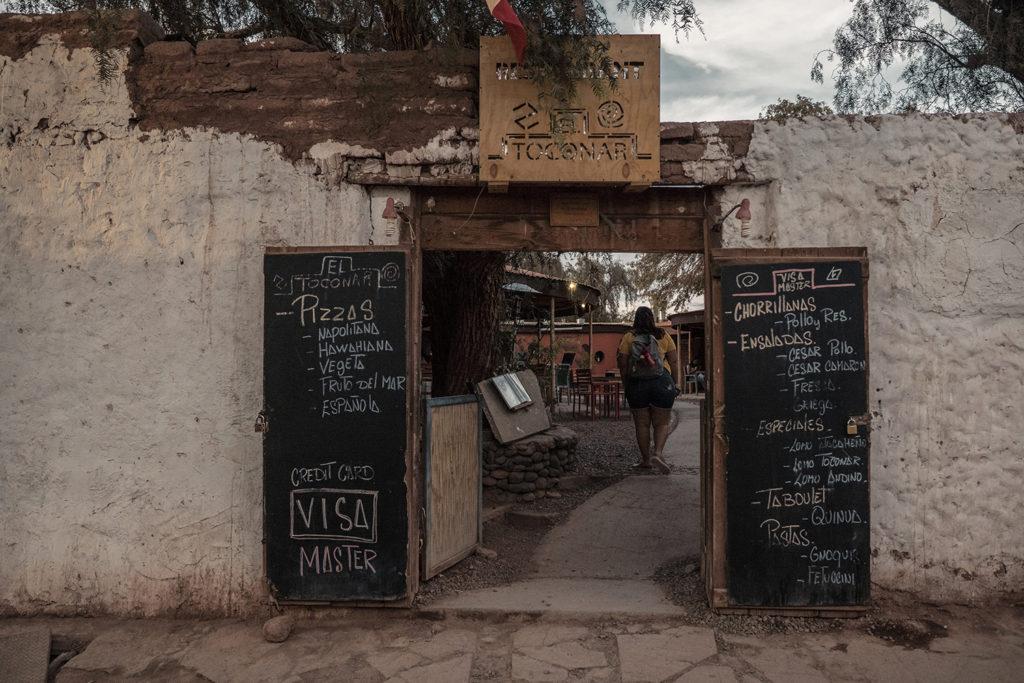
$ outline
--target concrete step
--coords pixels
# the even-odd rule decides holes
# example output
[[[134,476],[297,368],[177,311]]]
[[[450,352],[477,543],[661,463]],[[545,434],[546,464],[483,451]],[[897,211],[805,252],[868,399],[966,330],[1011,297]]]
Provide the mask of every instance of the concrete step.
[[[638,618],[679,616],[686,613],[684,609],[669,602],[658,585],[650,581],[625,579],[557,578],[537,578],[503,586],[476,590],[445,597],[430,604],[424,611],[436,611],[460,614],[483,614],[540,613],[567,617],[596,614],[629,616]]]

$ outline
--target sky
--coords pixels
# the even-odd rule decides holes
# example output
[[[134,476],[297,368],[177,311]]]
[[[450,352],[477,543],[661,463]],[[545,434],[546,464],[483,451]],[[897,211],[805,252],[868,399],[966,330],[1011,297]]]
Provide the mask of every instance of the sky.
[[[602,0],[610,17],[621,33],[661,33],[661,121],[735,120],[757,118],[762,109],[782,97],[794,99],[797,93],[831,104],[833,91],[826,64],[826,79],[822,86],[811,81],[809,74],[815,55],[821,50],[831,47],[834,33],[851,14],[852,4],[849,0],[696,0],[697,10],[704,23],[705,37],[693,31],[688,38],[681,34],[677,41],[671,26],[638,27],[628,15],[616,11],[617,0]]]
[[[704,23],[704,37],[695,31],[688,38],[681,34],[677,40],[671,26],[638,27],[628,15],[616,12],[617,0],[603,0],[609,15],[621,33],[661,33],[661,121],[733,120],[757,118],[763,108],[782,97],[792,99],[799,94],[831,104],[834,88],[826,76],[824,84],[813,83],[809,74],[815,55],[821,50],[831,47],[834,33],[851,14],[852,2],[845,0],[696,0],[697,9]],[[640,305],[650,305],[639,299],[620,311],[624,316]],[[687,309],[702,308],[703,296],[697,296],[688,303]],[[622,261],[632,260],[631,254],[615,254]]]

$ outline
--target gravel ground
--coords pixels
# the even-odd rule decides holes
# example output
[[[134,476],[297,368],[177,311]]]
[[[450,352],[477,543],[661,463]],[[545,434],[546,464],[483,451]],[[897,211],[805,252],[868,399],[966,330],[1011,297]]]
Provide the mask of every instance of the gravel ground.
[[[570,428],[579,435],[579,443],[577,449],[577,473],[595,476],[613,476],[620,477],[628,473],[635,462],[639,459],[632,419],[628,415],[618,419],[572,420],[558,419],[558,424]]]
[[[699,570],[699,558],[689,557],[674,560],[659,567],[653,577],[673,603],[687,610],[686,621],[695,625],[712,627],[722,632],[746,635],[762,635],[780,633],[801,633],[824,632],[839,630],[848,624],[848,619],[812,619],[808,618],[741,616],[716,614],[707,604],[704,583]]]
[[[948,615],[940,609],[911,600],[892,592],[875,589],[872,606],[862,615],[854,618],[830,619],[799,617],[733,615],[716,614],[707,604],[704,584],[699,572],[699,558],[678,558],[656,570],[654,578],[674,604],[686,608],[687,614],[681,619],[687,623],[714,628],[720,633],[756,636],[779,634],[793,634],[839,632],[845,629],[857,629],[891,644],[910,649],[927,649],[931,640],[948,636],[946,625],[942,623]],[[728,644],[719,640],[720,651],[728,651]]]

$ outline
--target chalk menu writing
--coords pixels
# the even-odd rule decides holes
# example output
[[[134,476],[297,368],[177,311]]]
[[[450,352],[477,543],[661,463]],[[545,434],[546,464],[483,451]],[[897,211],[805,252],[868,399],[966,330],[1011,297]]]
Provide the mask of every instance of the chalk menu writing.
[[[727,469],[727,551],[729,595],[734,604],[756,606],[816,606],[864,604],[868,600],[870,567],[868,437],[866,426],[858,424],[867,407],[867,368],[862,271],[859,261],[722,266],[721,271],[725,429],[728,442]]]
[[[407,527],[405,465],[408,376],[406,308],[406,253],[396,250],[368,252],[267,254],[264,265],[265,280],[264,389],[268,428],[264,440],[264,491],[267,576],[279,599],[313,601],[399,598],[406,593]]]

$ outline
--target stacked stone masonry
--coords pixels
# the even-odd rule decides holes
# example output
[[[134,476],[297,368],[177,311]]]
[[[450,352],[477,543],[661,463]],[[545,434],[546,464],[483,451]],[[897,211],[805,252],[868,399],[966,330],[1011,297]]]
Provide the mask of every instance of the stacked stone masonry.
[[[575,470],[578,436],[566,427],[556,426],[538,434],[504,445],[498,443],[489,430],[485,430],[483,449],[483,486],[494,488],[504,493],[503,497],[527,502],[544,497],[557,488],[561,477]]]

